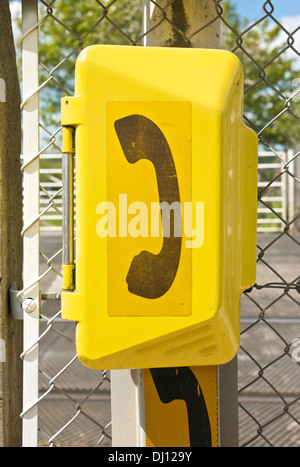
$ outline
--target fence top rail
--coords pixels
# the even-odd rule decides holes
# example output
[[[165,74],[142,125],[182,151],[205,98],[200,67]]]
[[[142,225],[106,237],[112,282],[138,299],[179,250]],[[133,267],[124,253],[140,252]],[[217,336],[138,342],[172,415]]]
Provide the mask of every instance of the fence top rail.
[[[276,153],[272,151],[259,151],[258,156],[261,157],[270,157],[285,156],[287,153],[287,151],[276,151]]]

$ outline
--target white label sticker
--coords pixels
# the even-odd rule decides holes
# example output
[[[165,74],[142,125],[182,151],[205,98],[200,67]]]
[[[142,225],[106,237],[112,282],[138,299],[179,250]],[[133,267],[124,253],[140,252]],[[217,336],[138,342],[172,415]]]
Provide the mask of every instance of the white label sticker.
[[[0,78],[0,102],[6,102],[6,84],[4,80],[5,79]]]
[[[4,339],[0,338],[0,363],[5,363],[6,361],[6,348]]]

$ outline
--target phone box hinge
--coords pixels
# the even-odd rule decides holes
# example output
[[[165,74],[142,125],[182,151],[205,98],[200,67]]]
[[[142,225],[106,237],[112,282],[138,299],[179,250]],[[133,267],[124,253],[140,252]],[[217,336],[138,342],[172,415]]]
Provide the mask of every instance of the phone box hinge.
[[[62,128],[63,139],[62,146],[62,153],[70,153],[74,154],[75,152],[75,140],[74,135],[75,131],[74,127],[69,126],[65,126],[63,127]]]
[[[62,126],[74,126],[79,125],[82,121],[82,116],[83,112],[82,105],[82,96],[71,96],[69,97],[63,97],[61,100],[61,122]]]
[[[67,291],[71,291],[75,289],[75,264],[64,264],[62,265],[63,273],[63,279],[62,290]]]

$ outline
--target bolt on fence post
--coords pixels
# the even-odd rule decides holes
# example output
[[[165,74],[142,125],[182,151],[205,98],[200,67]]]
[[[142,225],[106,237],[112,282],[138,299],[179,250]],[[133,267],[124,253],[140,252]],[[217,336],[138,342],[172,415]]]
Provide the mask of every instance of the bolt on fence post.
[[[9,5],[9,0],[2,0],[0,4],[0,221],[1,225],[0,240],[0,378],[0,447],[21,447],[22,431],[22,425],[20,415],[22,408],[22,363],[20,356],[22,349],[22,321],[15,320],[9,315],[8,291],[13,282],[20,288],[22,284],[22,241],[20,233],[22,226],[22,183],[20,167],[21,135],[20,100],[20,93]]]
[[[150,0],[143,0],[143,20],[144,46],[186,47],[220,49],[222,45],[222,22],[218,15],[216,6],[221,1],[209,0],[173,0],[163,0],[154,3]],[[119,372],[112,372],[112,395],[113,433],[117,438],[115,445],[123,446],[129,429],[135,433],[139,426],[145,426],[145,403],[140,391],[136,390],[137,386],[133,381],[143,381],[143,370],[123,370]],[[238,415],[237,392],[237,359],[235,358],[228,364],[217,367],[218,415],[219,422],[218,426],[219,446],[238,446]],[[133,406],[140,408],[135,413],[139,418],[127,419],[126,430],[118,421],[118,412],[113,409],[127,404],[127,400],[134,401]],[[136,423],[135,428],[129,426]],[[118,384],[118,390],[113,390]],[[119,388],[126,387],[126,391]],[[131,381],[131,390],[128,385]],[[122,381],[127,384],[123,386]],[[143,440],[145,444],[145,433]]]

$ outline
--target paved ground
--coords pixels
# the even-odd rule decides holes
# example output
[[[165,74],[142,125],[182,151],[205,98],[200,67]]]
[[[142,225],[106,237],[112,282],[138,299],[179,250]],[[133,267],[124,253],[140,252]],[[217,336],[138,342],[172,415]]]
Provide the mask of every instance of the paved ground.
[[[242,326],[241,349],[239,353],[239,388],[242,389],[240,399],[240,444],[246,443],[253,437],[250,446],[268,446],[267,438],[276,446],[300,446],[300,433],[299,429],[300,405],[298,401],[300,382],[300,368],[284,351],[287,343],[300,336],[299,292],[291,290],[287,295],[282,288],[266,288],[259,290],[254,289],[250,295],[242,297]],[[77,360],[68,366],[75,354],[74,337],[74,324],[57,320],[55,324],[55,330],[48,333],[40,342],[41,394],[49,387],[49,380],[55,377],[55,385],[60,391],[53,391],[40,404],[41,445],[66,424],[66,428],[55,439],[56,444],[69,445],[94,445],[101,436],[101,427],[106,426],[110,419],[110,405],[109,384],[107,380],[87,398],[87,394],[102,381],[102,373],[87,369]],[[295,282],[299,275],[299,244],[285,236],[277,241],[275,235],[259,235],[258,244],[265,251],[257,267],[257,284]],[[58,234],[41,235],[41,251],[49,258],[61,248],[61,238]],[[52,272],[41,283],[42,293],[59,292],[61,285],[61,278]],[[43,302],[42,313],[49,317],[59,311],[60,303],[53,301]],[[61,255],[58,255],[52,263],[60,271]],[[259,312],[264,312],[265,321],[256,322]],[[110,439],[105,435],[101,445],[110,445]],[[47,266],[45,259],[41,257],[41,268],[43,272]],[[263,436],[258,436],[256,430],[263,426]],[[41,321],[41,333],[45,328],[45,323]],[[258,378],[259,369],[263,369],[262,375]],[[254,415],[254,419],[248,415],[247,411]],[[292,404],[287,408],[283,410],[286,404]],[[68,335],[67,339],[61,335]],[[61,372],[66,365],[66,370]]]

